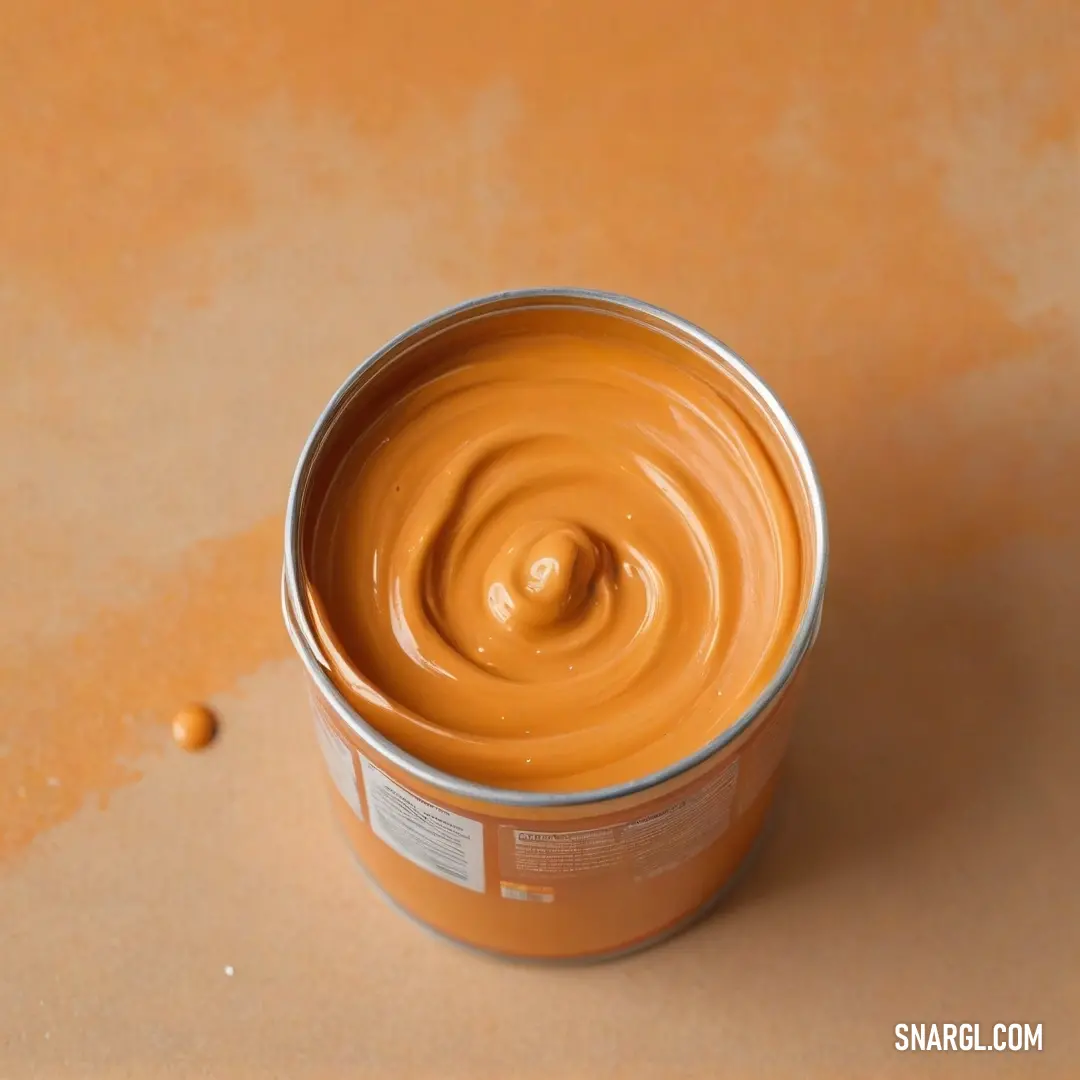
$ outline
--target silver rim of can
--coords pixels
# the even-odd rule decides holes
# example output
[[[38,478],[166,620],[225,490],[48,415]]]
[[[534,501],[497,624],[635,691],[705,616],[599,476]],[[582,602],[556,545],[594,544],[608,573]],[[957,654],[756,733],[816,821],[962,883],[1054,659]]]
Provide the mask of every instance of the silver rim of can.
[[[349,375],[320,415],[303,448],[291,484],[285,520],[282,608],[288,634],[311,680],[337,717],[361,742],[407,774],[449,795],[499,806],[546,808],[594,804],[618,799],[655,788],[697,767],[734,742],[756,722],[792,679],[819,632],[828,568],[828,529],[822,489],[813,461],[795,424],[767,384],[733,351],[702,329],[662,309],[626,296],[576,288],[543,288],[503,292],[455,305],[411,327],[371,355]],[[771,681],[739,720],[688,757],[638,779],[593,790],[551,793],[505,789],[470,781],[445,772],[403,751],[371,726],[350,706],[322,666],[300,594],[301,526],[309,478],[328,430],[351,401],[359,380],[375,366],[461,323],[527,307],[572,308],[624,318],[647,326],[722,363],[755,396],[777,428],[796,465],[807,494],[815,554],[808,602],[788,653]]]

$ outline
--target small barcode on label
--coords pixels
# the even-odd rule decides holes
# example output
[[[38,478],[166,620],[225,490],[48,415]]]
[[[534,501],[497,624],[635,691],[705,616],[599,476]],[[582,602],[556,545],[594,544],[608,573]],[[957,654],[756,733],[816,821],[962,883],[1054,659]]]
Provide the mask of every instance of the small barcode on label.
[[[544,888],[531,888],[503,883],[500,890],[503,898],[512,900],[546,903],[554,902],[554,891]]]

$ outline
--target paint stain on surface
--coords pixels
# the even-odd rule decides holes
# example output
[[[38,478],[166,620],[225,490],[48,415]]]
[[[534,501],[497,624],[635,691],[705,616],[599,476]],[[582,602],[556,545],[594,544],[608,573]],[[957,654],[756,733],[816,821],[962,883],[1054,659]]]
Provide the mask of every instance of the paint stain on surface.
[[[9,694],[0,752],[0,859],[16,854],[44,830],[72,817],[90,797],[105,805],[112,791],[141,777],[144,754],[161,752],[171,713],[191,697],[210,697],[269,659],[287,654],[288,644],[276,607],[281,567],[282,521],[273,516],[243,534],[194,546],[176,571],[150,584],[145,601],[133,609],[99,614],[91,631],[65,643],[62,653],[41,653],[26,667],[0,669],[0,682]]]
[[[554,7],[488,8],[473,18],[432,9],[420,20],[405,8],[363,7],[328,0],[299,9],[280,1],[260,5],[258,18],[231,4],[147,5],[111,0],[107,17],[77,18],[54,0],[13,15],[3,33],[17,91],[0,105],[0,153],[7,162],[0,234],[20,279],[35,280],[83,318],[106,326],[173,282],[168,269],[195,237],[251,219],[253,182],[238,159],[238,136],[270,99],[283,99],[303,123],[336,116],[377,150],[377,170],[402,200],[426,204],[432,232],[457,234],[472,253],[486,228],[483,278],[501,285],[549,279],[556,268],[583,281],[644,295],[699,318],[797,386],[807,358],[831,364],[831,392],[841,405],[858,406],[867,369],[888,393],[915,393],[1032,344],[1002,309],[1014,284],[1006,271],[987,264],[970,220],[943,204],[941,168],[926,148],[926,128],[963,105],[965,80],[981,68],[989,30],[1011,42],[1005,90],[1037,67],[1047,108],[1068,98],[1066,55],[1048,3],[1037,33],[1012,35],[1013,23],[1032,22],[1029,9],[953,17],[943,28],[937,5],[923,2],[877,11],[848,0],[753,13],[739,4],[689,5],[657,35],[650,6],[630,2],[615,25],[603,5],[575,5],[572,36]],[[467,114],[479,86],[504,86],[512,111],[496,103],[474,122],[492,129],[515,120],[501,144],[506,176],[462,178],[474,152],[455,162],[430,155],[425,134]],[[193,294],[207,294],[222,269],[202,264],[185,270]],[[491,209],[487,224],[463,214],[465,186]],[[323,190],[348,198],[350,178],[338,175]],[[979,327],[991,355],[971,351],[970,328]],[[509,215],[498,210],[511,188],[520,196]],[[1053,110],[1032,117],[1031,132],[1044,129]],[[983,112],[991,124],[1004,103],[991,100]]]
[[[316,126],[328,115],[345,121],[355,138],[380,145],[382,174],[392,177],[403,198],[461,191],[461,183],[484,184],[471,174],[475,142],[465,138],[457,164],[427,153],[422,127],[434,128],[435,137],[470,110],[478,89],[489,85],[484,65],[463,78],[441,67],[438,82],[416,78],[434,56],[451,55],[471,38],[465,26],[433,27],[400,72],[395,69],[416,32],[416,18],[405,12],[327,1],[303,8],[273,0],[254,11],[235,4],[109,1],[91,14],[74,12],[64,3],[48,0],[39,7],[5,4],[0,51],[10,92],[0,95],[0,155],[6,164],[0,180],[0,259],[22,284],[36,284],[92,329],[116,331],[128,325],[161,289],[184,286],[193,297],[205,296],[221,278],[222,267],[186,266],[187,282],[175,281],[173,266],[205,234],[250,223],[258,209],[244,151],[249,126],[274,102]],[[328,171],[316,190],[322,198],[348,196],[357,178]],[[502,123],[505,110],[498,102],[473,121],[479,141]]]

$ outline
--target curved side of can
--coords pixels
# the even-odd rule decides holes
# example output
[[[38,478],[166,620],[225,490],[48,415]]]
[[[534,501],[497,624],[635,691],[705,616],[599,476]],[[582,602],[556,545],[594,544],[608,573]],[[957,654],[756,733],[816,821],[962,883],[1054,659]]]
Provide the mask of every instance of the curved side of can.
[[[569,956],[536,956],[506,953],[475,945],[464,939],[443,932],[417,916],[387,892],[374,877],[349,843],[348,835],[339,829],[342,840],[349,845],[354,862],[368,885],[384,904],[434,939],[465,951],[480,958],[502,962],[544,967],[585,967],[609,963],[629,958],[669,941],[697,927],[729,900],[752,869],[767,842],[774,816],[770,812],[751,848],[729,878],[697,908],[646,938],[608,951]]]

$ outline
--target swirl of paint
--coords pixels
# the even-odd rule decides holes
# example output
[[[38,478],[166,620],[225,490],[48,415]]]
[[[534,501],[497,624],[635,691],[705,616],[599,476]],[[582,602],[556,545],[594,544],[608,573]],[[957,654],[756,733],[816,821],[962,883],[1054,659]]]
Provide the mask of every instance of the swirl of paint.
[[[474,348],[412,387],[363,429],[344,455],[323,502],[308,559],[309,609],[331,675],[366,720],[406,751],[452,774],[502,787],[546,791],[585,790],[642,776],[686,756],[737,720],[775,673],[794,638],[804,570],[796,516],[770,456],[724,390],[722,372],[708,378],[652,353],[591,337],[538,336],[505,338]]]

